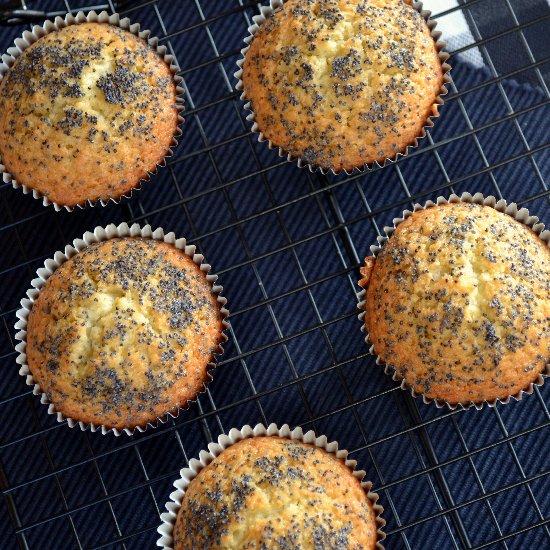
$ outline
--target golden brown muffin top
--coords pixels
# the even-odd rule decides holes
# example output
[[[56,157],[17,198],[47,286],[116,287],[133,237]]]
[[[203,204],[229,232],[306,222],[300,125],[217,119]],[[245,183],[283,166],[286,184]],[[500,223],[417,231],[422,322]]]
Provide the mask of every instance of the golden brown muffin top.
[[[442,67],[435,44],[425,21],[419,13],[403,0],[289,0],[259,27],[245,56],[242,78],[245,97],[249,99],[260,131],[275,145],[310,164],[339,171],[390,158],[403,151],[420,135],[428,117],[438,112],[435,103],[442,84]]]
[[[69,26],[44,36],[22,52],[0,83],[0,154],[2,162],[18,182],[36,190],[58,204],[72,206],[91,200],[118,198],[138,184],[166,155],[177,127],[176,89],[170,69],[158,53],[142,39],[118,27],[104,23],[84,23]]]
[[[141,238],[116,238],[91,244],[55,270],[45,283],[29,313],[27,331],[27,359],[30,371],[58,412],[77,420],[118,428],[141,426],[194,399],[208,379],[207,367],[222,340],[222,325],[220,307],[204,272],[182,251],[167,243]]]
[[[285,438],[265,436],[245,439],[227,448],[192,480],[183,498],[174,529],[174,550],[265,549],[318,549],[365,550],[374,548],[377,540],[377,525],[373,506],[360,482],[342,460],[320,448]]]
[[[366,289],[366,327],[376,353],[419,393],[454,404],[505,398],[527,388],[545,369],[550,360],[550,248],[530,228],[511,217],[488,206],[459,203],[442,205],[418,211],[399,224],[374,261],[368,258],[360,284]]]

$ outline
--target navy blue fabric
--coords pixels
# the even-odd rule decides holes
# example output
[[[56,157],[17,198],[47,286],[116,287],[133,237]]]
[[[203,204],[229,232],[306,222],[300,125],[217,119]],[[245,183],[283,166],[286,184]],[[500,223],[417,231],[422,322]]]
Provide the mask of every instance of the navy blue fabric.
[[[236,84],[232,75],[252,8],[215,17],[238,6],[238,1],[200,0],[174,3],[167,0],[150,4],[129,15],[159,35],[175,33],[170,41],[185,76],[188,106],[199,110],[187,117],[181,142],[172,161],[128,202],[71,213],[58,213],[7,185],[0,185],[0,462],[6,476],[1,485],[16,489],[7,492],[23,526],[38,524],[24,533],[30,548],[57,548],[92,547],[111,542],[109,548],[122,548],[115,538],[128,536],[126,548],[152,547],[157,537],[155,529],[179,469],[224,430],[264,421],[312,427],[349,449],[377,488],[424,470],[431,463],[425,445],[429,439],[437,462],[450,462],[440,470],[449,488],[447,498],[435,470],[381,490],[388,532],[409,526],[387,538],[387,548],[460,548],[459,527],[461,523],[472,548],[548,519],[550,512],[548,473],[550,466],[549,383],[519,403],[452,414],[415,400],[416,419],[402,392],[368,356],[355,312],[357,263],[342,231],[333,229],[345,221],[357,256],[366,256],[378,233],[415,200],[421,202],[454,192],[479,191],[522,203],[550,226],[549,195],[542,196],[550,179],[549,119],[550,107],[535,70],[527,71],[533,78],[519,80],[506,78],[485,86],[495,76],[455,60],[450,97],[430,134],[438,148],[430,150],[427,138],[416,153],[394,165],[356,177],[330,176],[332,196],[322,190],[322,179],[285,162],[246,133],[247,126],[239,99],[225,99]],[[232,312],[230,342],[207,395],[176,420],[177,436],[171,424],[130,439],[81,432],[59,424],[31,394],[19,374],[13,350],[15,311],[37,268],[58,249],[97,225],[134,221],[164,227],[196,244],[219,274]],[[550,539],[544,526],[506,540],[508,548],[548,548]],[[0,544],[4,549],[18,546],[4,500],[0,507]],[[25,28],[0,28],[0,51],[4,51]],[[482,500],[482,495],[535,476],[533,481]],[[542,428],[498,445],[500,439],[546,423]],[[36,3],[61,12],[66,4],[60,0]],[[475,502],[443,515],[439,511],[478,498]],[[499,77],[518,67],[498,62]],[[525,63],[520,44],[510,63]],[[44,428],[52,428],[41,437],[22,438]],[[195,67],[221,54],[222,62]],[[412,427],[420,421],[430,422],[423,431]],[[220,409],[200,423],[195,417]],[[510,120],[510,108],[525,113]],[[207,27],[198,25],[203,18],[214,18]],[[194,25],[193,30],[178,34],[177,30]],[[290,383],[297,377],[308,377],[298,384]],[[462,454],[483,449],[464,459]],[[262,397],[246,400],[257,391]],[[434,514],[428,522],[414,523]]]
[[[487,42],[485,46],[485,62],[488,62],[487,54],[498,73],[506,72],[527,65],[532,61],[530,54],[536,61],[545,58],[548,52],[548,22],[544,21],[528,24],[548,12],[548,0],[524,0],[520,1],[498,0],[485,0],[479,3],[474,3],[464,12],[473,36],[477,40],[490,38],[500,33],[505,33],[514,28],[516,20],[521,25],[525,25],[522,31],[523,39],[520,33],[510,33]],[[540,81],[534,72],[526,71],[515,76],[517,81],[529,83],[533,85],[539,85]],[[542,66],[540,70],[546,79],[550,78],[550,65],[546,64]],[[468,0],[460,0],[461,4],[467,5]],[[528,46],[529,50],[525,47],[524,38]]]

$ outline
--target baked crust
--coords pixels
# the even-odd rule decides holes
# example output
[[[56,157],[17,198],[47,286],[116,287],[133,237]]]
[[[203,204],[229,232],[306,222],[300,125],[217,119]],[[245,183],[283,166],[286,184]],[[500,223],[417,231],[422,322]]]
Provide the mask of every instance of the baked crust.
[[[165,158],[177,129],[176,87],[169,66],[146,41],[118,27],[104,23],[84,23],[69,26],[41,37],[20,55],[0,83],[0,157],[8,172],[20,183],[38,191],[52,201],[60,205],[73,206],[90,201],[117,199],[131,190]]]
[[[116,238],[92,244],[63,264],[49,277],[33,305],[28,317],[26,354],[30,371],[57,411],[75,420],[117,428],[143,426],[195,398],[208,379],[208,365],[222,340],[221,308],[204,272],[182,251],[167,243],[141,238]]]
[[[396,156],[420,136],[429,116],[438,114],[436,102],[443,80],[442,64],[428,26],[420,14],[403,0],[289,0],[259,27],[245,55],[242,78],[245,97],[250,100],[260,132],[275,145],[310,164],[335,171],[348,170]]]
[[[342,461],[324,450],[311,445],[279,437],[264,436],[242,440],[226,449],[192,480],[184,496],[174,528],[174,550],[193,550],[199,548],[218,550],[230,548],[335,548],[352,550],[366,550],[375,548],[377,537],[377,527],[374,509],[359,481]]]
[[[550,361],[550,248],[529,228],[513,218],[490,207],[474,204],[457,203],[441,205],[416,212],[400,224],[377,256],[369,281],[362,284],[367,287],[365,323],[375,352],[420,394],[452,404],[489,401],[514,395],[534,382]]]

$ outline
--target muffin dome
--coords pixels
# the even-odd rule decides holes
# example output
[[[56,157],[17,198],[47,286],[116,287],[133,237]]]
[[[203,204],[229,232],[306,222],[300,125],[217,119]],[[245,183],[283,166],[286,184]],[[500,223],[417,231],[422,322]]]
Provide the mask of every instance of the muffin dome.
[[[366,327],[375,353],[418,393],[452,404],[489,401],[506,398],[528,388],[544,371],[550,360],[550,248],[530,228],[513,218],[490,207],[476,204],[454,203],[419,210],[398,225],[375,259],[368,258],[360,284],[366,289]]]
[[[245,97],[250,100],[259,131],[276,146],[309,164],[338,172],[395,157],[420,136],[429,116],[438,114],[436,103],[443,81],[443,72],[437,49],[426,22],[417,10],[404,0],[362,0],[351,2],[347,0],[289,0],[259,27],[245,56],[241,78]]]
[[[135,187],[162,161],[168,152],[177,128],[176,88],[170,68],[153,48],[144,40],[118,27],[104,23],[83,23],[69,26],[45,35],[22,52],[0,82],[0,158],[6,169],[18,183],[25,185],[58,204],[70,207],[90,201],[117,199]]]
[[[57,268],[42,288],[28,316],[26,353],[29,370],[57,411],[75,420],[119,429],[145,425],[195,398],[209,378],[209,365],[222,340],[222,322],[221,307],[204,272],[181,250],[164,242],[139,238],[116,238],[90,245]]]
[[[377,526],[374,508],[360,482],[343,462],[323,449],[296,441],[279,437],[267,436],[245,439],[227,448],[192,480],[184,495],[174,528],[174,550],[245,548],[335,548],[352,550],[366,550],[375,548],[377,540]]]

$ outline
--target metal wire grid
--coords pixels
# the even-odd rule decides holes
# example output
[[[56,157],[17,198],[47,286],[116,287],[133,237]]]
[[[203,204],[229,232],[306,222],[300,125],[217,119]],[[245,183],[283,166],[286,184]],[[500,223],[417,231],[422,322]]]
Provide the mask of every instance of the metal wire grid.
[[[540,156],[550,143],[531,144],[520,121],[548,106],[550,97],[542,70],[550,61],[549,57],[536,58],[524,33],[531,27],[550,20],[550,11],[521,22],[511,0],[501,0],[512,21],[511,27],[484,39],[470,14],[472,7],[490,0],[473,0],[435,15],[440,18],[462,9],[475,33],[475,43],[452,53],[478,47],[492,75],[460,91],[454,83],[444,109],[459,109],[465,129],[439,139],[430,131],[426,143],[406,160],[371,174],[328,178],[297,169],[255,143],[245,122],[232,74],[239,49],[222,46],[211,28],[227,21],[240,39],[257,8],[256,3],[185,0],[180,9],[195,14],[175,28],[163,16],[168,0],[142,2],[122,13],[155,29],[179,61],[186,84],[186,132],[175,157],[158,177],[164,199],[158,199],[153,185],[125,204],[68,216],[37,207],[2,184],[0,191],[4,210],[0,232],[10,244],[0,276],[3,288],[13,299],[1,304],[0,317],[5,329],[0,342],[0,359],[7,368],[0,404],[5,423],[0,432],[0,484],[13,529],[7,544],[17,540],[20,547],[130,548],[152,546],[159,517],[180,468],[223,431],[254,421],[299,424],[340,440],[368,472],[386,509],[388,548],[510,548],[550,544],[548,482],[549,460],[540,455],[534,468],[528,452],[549,433],[548,383],[519,405],[480,411],[448,411],[427,407],[399,389],[375,369],[361,340],[354,307],[358,266],[383,224],[415,202],[462,190],[474,181],[483,192],[503,196],[498,170],[517,162],[529,164],[532,186],[505,197],[547,212],[550,196]],[[165,426],[135,437],[115,439],[69,429],[51,419],[15,373],[12,329],[16,304],[37,266],[55,250],[98,223],[124,220],[187,230],[186,234],[215,266],[227,259],[218,272],[230,298],[232,326],[228,349],[206,394],[187,412]],[[528,61],[506,74],[498,74],[488,49],[492,42],[519,37]],[[524,149],[494,161],[486,152],[481,133],[510,123]],[[467,104],[468,95],[495,86],[507,112],[494,120],[476,123]],[[536,103],[516,109],[505,83],[525,72],[535,73],[542,95]],[[470,140],[482,163],[473,171],[453,176],[444,147]],[[209,52],[200,62],[184,60],[174,45],[180,36],[197,32],[204,37],[194,45]],[[215,68],[221,76],[224,88],[212,98],[205,88],[191,90],[192,75]],[[226,107],[240,126],[238,133],[211,126],[208,111]],[[424,161],[427,182],[419,187],[407,177],[408,166]],[[509,523],[503,510],[509,494],[521,521]],[[280,377],[276,384],[261,371],[261,364],[277,366]],[[280,283],[272,274],[280,264],[296,278]],[[29,244],[29,229],[47,228],[48,237]],[[491,465],[514,470],[514,475],[487,476]],[[188,186],[192,176],[202,181],[208,171],[213,187]],[[248,153],[248,161],[231,156],[235,144]],[[312,231],[297,231],[303,217],[315,223]],[[67,1],[54,9],[74,11],[84,8]],[[326,300],[341,299],[341,307],[328,308]],[[278,240],[262,230],[273,223]],[[295,318],[311,307],[304,324]],[[276,242],[266,249],[259,245],[264,238]],[[197,214],[196,204],[216,215]],[[310,250],[320,257],[312,270]],[[48,506],[30,505],[38,498],[47,500]],[[14,290],[9,287],[16,278],[25,280]],[[115,11],[115,4],[92,6]],[[256,325],[261,311],[266,326]],[[249,199],[260,190],[262,199]],[[323,362],[317,348],[326,350]],[[30,472],[21,461],[30,461]],[[288,186],[277,184],[286,177]]]

